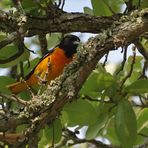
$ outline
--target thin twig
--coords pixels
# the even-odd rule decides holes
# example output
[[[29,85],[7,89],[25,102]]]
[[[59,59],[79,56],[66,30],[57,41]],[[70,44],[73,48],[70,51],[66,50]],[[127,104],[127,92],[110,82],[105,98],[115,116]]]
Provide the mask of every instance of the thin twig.
[[[111,99],[107,101],[101,99],[101,100],[91,98],[90,96],[86,95],[83,97],[81,98],[84,99],[91,101],[97,102],[110,103],[114,103]]]
[[[124,1],[126,5],[126,10],[125,8],[124,14],[125,14],[133,10],[134,8],[133,4],[133,0],[130,0],[126,1],[124,0]]]
[[[26,106],[27,105],[27,101],[25,101],[21,99],[19,99],[21,98],[15,95],[9,96],[8,96],[4,94],[0,94],[0,98],[5,98],[9,100],[14,101],[21,104],[22,105]]]
[[[125,46],[124,48],[123,61],[122,61],[120,69],[117,71],[116,75],[118,75],[124,68],[127,58],[127,50],[128,46]]]
[[[138,0],[138,8],[136,9],[140,8],[141,4],[141,0]]]
[[[106,64],[108,59],[109,53],[109,52],[105,55],[105,59],[102,66],[105,67]]]
[[[56,4],[58,8],[59,8],[62,2],[62,0],[59,0],[58,4]]]
[[[63,2],[61,6],[62,11],[63,9],[65,4],[65,0],[63,0]]]
[[[60,3],[56,4],[58,8],[60,8],[62,11],[65,4],[65,0],[59,0],[59,2]],[[61,5],[61,9],[60,7]]]
[[[131,101],[133,106],[136,107],[141,108],[144,109],[142,108],[147,108],[148,106],[144,104],[138,104],[132,100],[133,101]]]
[[[147,138],[147,135],[142,133],[139,133],[137,134],[143,137]]]
[[[138,79],[145,78],[147,79],[146,72],[147,66],[148,68],[148,61],[145,61],[144,64],[141,75],[138,77]]]
[[[141,95],[141,98],[145,100],[148,100],[148,98],[144,96]]]
[[[132,75],[133,70],[135,62],[136,53],[135,50],[135,45],[133,48],[133,56],[131,64],[130,70],[126,76],[125,76],[121,82],[120,90],[122,90],[122,88],[127,79]]]
[[[98,141],[94,139],[89,140],[85,139],[79,139],[76,135],[76,133],[71,131],[72,130],[66,129],[65,128],[64,132],[67,142],[64,141],[64,143],[62,140],[63,144],[66,144],[68,146],[72,146],[77,144],[88,143],[89,143],[97,147],[98,148],[120,148],[118,146],[108,145],[107,145],[102,142]],[[70,141],[73,141],[71,143],[67,143]],[[59,148],[57,147],[55,146],[55,148]],[[66,145],[62,145],[64,146]]]
[[[144,106],[146,105],[144,103],[141,96],[139,96],[140,101],[143,107]]]

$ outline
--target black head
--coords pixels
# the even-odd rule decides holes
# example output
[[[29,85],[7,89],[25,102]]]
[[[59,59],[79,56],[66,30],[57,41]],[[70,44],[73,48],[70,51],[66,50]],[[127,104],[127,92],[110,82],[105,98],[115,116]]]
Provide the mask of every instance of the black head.
[[[69,58],[73,56],[73,54],[77,52],[76,50],[80,41],[80,40],[77,36],[73,35],[68,35],[63,38],[58,46],[65,51],[66,56]]]

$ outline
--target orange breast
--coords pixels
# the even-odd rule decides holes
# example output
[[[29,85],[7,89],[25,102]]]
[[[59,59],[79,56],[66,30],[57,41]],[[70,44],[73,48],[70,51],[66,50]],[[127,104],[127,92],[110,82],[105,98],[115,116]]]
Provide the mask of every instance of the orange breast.
[[[64,68],[66,64],[69,64],[72,60],[72,58],[67,58],[65,55],[64,51],[61,49],[57,47],[51,54],[43,59],[36,67],[33,74],[31,76],[27,81],[28,86],[29,85],[33,85],[38,84],[39,80],[39,78],[45,80],[49,81],[54,79],[60,75],[63,71]]]

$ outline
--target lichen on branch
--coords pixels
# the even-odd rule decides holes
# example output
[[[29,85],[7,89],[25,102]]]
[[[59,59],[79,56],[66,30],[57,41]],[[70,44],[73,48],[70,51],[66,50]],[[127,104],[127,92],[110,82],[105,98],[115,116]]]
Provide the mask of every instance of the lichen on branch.
[[[114,21],[103,29],[97,36],[90,38],[87,42],[83,44],[79,47],[76,59],[69,65],[65,69],[62,75],[50,83],[50,84],[44,94],[33,96],[33,99],[27,102],[27,104],[23,111],[21,111],[18,115],[13,117],[14,126],[16,127],[22,123],[24,123],[28,125],[25,131],[22,139],[17,139],[16,144],[19,140],[19,145],[15,147],[20,147],[24,145],[24,144],[31,143],[35,134],[36,136],[42,128],[48,123],[50,124],[59,116],[61,111],[65,105],[67,103],[76,99],[79,91],[82,87],[87,78],[92,71],[96,66],[98,62],[104,55],[110,51],[122,46],[127,45],[134,42],[134,40],[144,33],[148,31],[148,9],[145,9],[139,12],[136,11],[132,14],[128,16],[122,16],[118,21]],[[49,28],[45,28],[45,33],[60,31],[62,32],[62,28],[60,28],[58,22],[51,24],[47,20],[47,25]],[[84,26],[73,29],[72,25],[77,25],[77,19],[73,19],[73,23],[69,25],[69,31],[79,31],[83,32],[84,30],[81,30]],[[40,34],[41,29],[38,33],[39,27],[36,31],[30,28],[28,35]],[[34,22],[41,21],[40,23],[46,20],[37,20],[37,18],[28,18]],[[0,126],[1,132],[5,125],[4,124]],[[85,31],[90,31],[90,25]],[[98,24],[98,22],[92,17],[94,19],[94,23]],[[73,16],[74,18],[76,14],[68,14]],[[27,21],[28,25],[29,26],[30,21]],[[65,22],[66,25],[70,20]],[[67,32],[67,30],[63,30],[63,32]],[[63,13],[63,15],[69,15],[64,13]],[[60,14],[59,18],[62,16]],[[86,17],[91,17],[90,15]],[[45,25],[45,22],[42,24]],[[100,29],[96,31],[100,31]],[[9,129],[5,129],[6,131]]]

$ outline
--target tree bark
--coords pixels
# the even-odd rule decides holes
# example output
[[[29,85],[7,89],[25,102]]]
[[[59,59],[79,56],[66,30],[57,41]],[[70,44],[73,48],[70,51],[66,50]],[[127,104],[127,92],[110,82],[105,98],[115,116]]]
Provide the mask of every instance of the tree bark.
[[[22,112],[18,116],[14,116],[13,121],[13,127],[24,123],[29,125],[27,129],[26,128],[25,134],[16,140],[16,147],[20,147],[29,142],[34,138],[34,135],[37,135],[41,129],[46,125],[44,124],[50,123],[58,117],[65,104],[75,100],[79,91],[82,87],[85,81],[89,75],[96,66],[99,60],[108,52],[124,45],[127,45],[134,42],[139,36],[148,31],[148,9],[145,9],[141,11],[135,11],[129,15],[125,16],[121,16],[117,21],[114,16],[110,17],[96,17],[82,14],[74,13],[76,14],[70,13],[60,12],[59,16],[53,21],[50,19],[40,18],[34,18],[27,16],[27,20],[23,25],[22,32],[21,36],[30,36],[38,34],[53,32],[70,32],[75,31],[97,33],[101,31],[97,36],[90,39],[84,44],[81,45],[78,50],[77,57],[70,65],[66,67],[62,75],[58,78],[51,82],[44,94],[40,95],[34,96],[32,100],[28,101],[26,106]],[[7,16],[0,11],[0,20],[2,23],[0,26],[0,30],[2,30],[3,24],[9,23]],[[4,121],[0,126],[0,130],[2,133],[4,128],[6,132],[12,125],[8,125],[6,129],[5,125],[6,121]],[[6,25],[5,32],[12,32],[11,28]],[[13,23],[14,27],[17,23]]]

